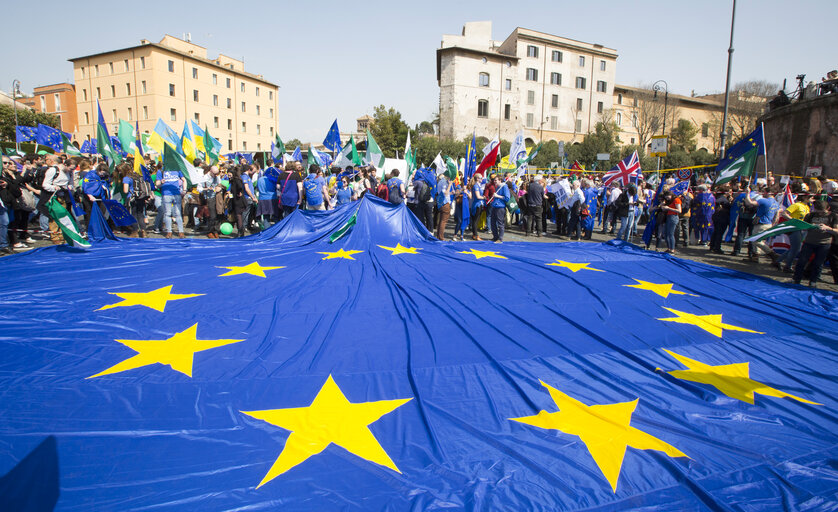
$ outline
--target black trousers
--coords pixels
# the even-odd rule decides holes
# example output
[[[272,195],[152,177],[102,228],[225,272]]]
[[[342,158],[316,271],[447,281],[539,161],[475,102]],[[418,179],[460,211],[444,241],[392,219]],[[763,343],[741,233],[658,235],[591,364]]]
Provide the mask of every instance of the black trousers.
[[[529,212],[528,226],[525,226],[525,232],[530,231],[535,234],[540,236],[542,232],[542,221],[543,205],[538,206],[533,206],[529,207]]]

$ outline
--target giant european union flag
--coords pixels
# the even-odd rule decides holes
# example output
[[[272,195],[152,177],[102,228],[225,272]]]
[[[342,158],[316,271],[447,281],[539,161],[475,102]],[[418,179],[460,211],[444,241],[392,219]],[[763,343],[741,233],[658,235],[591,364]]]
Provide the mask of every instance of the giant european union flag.
[[[406,209],[369,196],[331,212],[297,212],[262,234],[232,241],[109,239],[82,253],[61,245],[3,258],[0,321],[0,475],[9,472],[13,490],[44,488],[41,472],[12,469],[52,435],[55,455],[35,458],[59,475],[58,510],[617,510],[716,510],[835,509],[838,505],[838,371],[836,295],[784,285],[733,271],[643,251],[627,244],[441,243]]]

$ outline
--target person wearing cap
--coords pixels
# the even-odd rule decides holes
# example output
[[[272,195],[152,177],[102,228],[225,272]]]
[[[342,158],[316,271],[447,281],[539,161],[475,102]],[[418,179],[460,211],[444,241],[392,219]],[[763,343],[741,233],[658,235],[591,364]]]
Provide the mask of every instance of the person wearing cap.
[[[525,235],[529,230],[537,237],[541,237],[543,229],[547,227],[542,224],[542,215],[544,204],[544,199],[546,198],[543,175],[539,174],[526,186],[526,202],[528,210],[528,215],[525,221]]]
[[[774,199],[767,188],[763,186],[761,198],[755,200],[750,197],[750,187],[746,187],[746,194],[743,200],[745,205],[752,207],[756,207],[756,214],[754,218],[754,226],[751,234],[756,235],[770,228],[776,221],[779,215],[779,206]],[[754,252],[754,256],[749,256],[746,260],[754,262],[758,261],[759,254],[763,253],[767,255],[771,258],[773,264],[779,268],[779,255],[769,247],[765,241],[752,242]]]

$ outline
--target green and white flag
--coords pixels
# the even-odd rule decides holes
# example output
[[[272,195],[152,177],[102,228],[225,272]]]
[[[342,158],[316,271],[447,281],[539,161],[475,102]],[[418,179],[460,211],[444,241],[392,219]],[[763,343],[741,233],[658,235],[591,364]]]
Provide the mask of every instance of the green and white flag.
[[[438,153],[438,154],[434,159],[432,163],[436,168],[437,169],[437,173],[443,172],[445,168],[445,162],[442,157],[441,153]]]
[[[183,156],[179,154],[176,150],[168,145],[164,145],[163,166],[163,171],[180,171],[186,179],[187,183],[187,189],[190,189],[194,186],[203,181],[203,178],[194,166],[187,162]]]
[[[415,156],[415,152],[412,151],[410,135],[410,131],[408,131],[405,148],[405,158],[407,165],[407,175],[408,179],[415,170],[416,168]]]
[[[56,196],[54,196],[47,204],[48,211],[53,220],[57,223],[67,244],[77,248],[90,248],[91,244],[81,236],[78,224],[73,216],[57,201]]]
[[[333,243],[341,238],[348,233],[357,222],[357,210],[347,221],[334,232],[330,236],[329,243]]]
[[[122,162],[121,154],[112,147],[110,138],[107,133],[107,132],[102,124],[97,124],[97,152],[107,160],[111,172],[113,172],[115,166]]]
[[[120,118],[118,129],[117,136],[120,141],[123,151],[133,156],[136,145],[137,135],[134,126]]]
[[[447,156],[445,156],[446,175],[451,179],[456,179],[458,172],[458,168],[457,164],[454,160]]]
[[[323,158],[321,158],[321,153],[314,148],[313,143],[308,150],[307,162],[307,166],[315,165],[323,167]]]
[[[757,146],[752,149],[744,153],[733,161],[726,167],[718,171],[717,177],[714,184],[719,185],[726,183],[739,176],[746,177],[750,176],[752,172],[757,159],[758,151]]]
[[[212,165],[218,164],[218,153],[211,136],[208,130],[208,126],[205,125],[204,135],[202,140],[207,161]]]
[[[63,132],[61,132],[61,135],[63,147],[63,152],[68,155],[73,156],[82,156],[82,154],[69,140]]]
[[[779,235],[802,230],[818,229],[816,226],[798,219],[791,219],[778,224],[764,231],[743,240],[749,243],[759,241]]]
[[[355,141],[353,136],[350,136],[350,139],[338,154],[336,158],[336,165],[342,168],[346,168],[348,166],[358,166],[363,165],[363,161],[358,153]]]
[[[385,157],[379,147],[369,130],[367,130],[367,148],[365,161],[370,164],[374,165],[377,168],[383,168]]]

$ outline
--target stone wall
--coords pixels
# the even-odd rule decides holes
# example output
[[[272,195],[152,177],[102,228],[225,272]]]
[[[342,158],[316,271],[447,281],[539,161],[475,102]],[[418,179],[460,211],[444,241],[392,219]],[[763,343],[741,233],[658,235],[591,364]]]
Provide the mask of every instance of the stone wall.
[[[779,174],[803,175],[807,167],[819,166],[823,168],[823,174],[833,178],[838,177],[838,94],[831,94],[793,103],[770,112],[760,119],[764,124],[768,163],[768,168]]]

